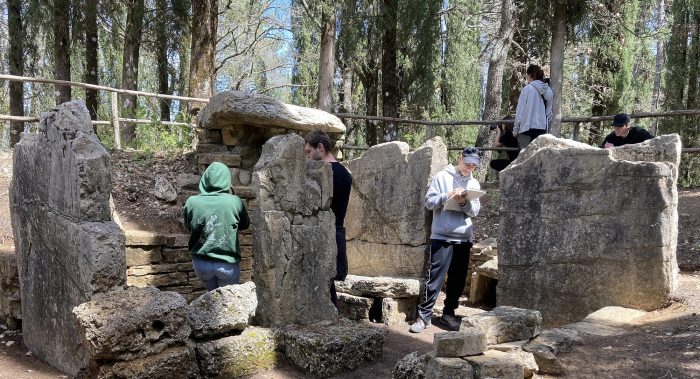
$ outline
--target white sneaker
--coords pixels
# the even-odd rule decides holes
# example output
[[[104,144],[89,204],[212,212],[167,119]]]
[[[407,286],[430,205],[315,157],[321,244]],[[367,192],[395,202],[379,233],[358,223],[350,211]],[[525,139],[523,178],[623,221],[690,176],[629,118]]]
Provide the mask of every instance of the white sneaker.
[[[425,329],[430,328],[431,324],[430,320],[427,324],[419,317],[411,326],[409,330],[412,333],[420,333]]]

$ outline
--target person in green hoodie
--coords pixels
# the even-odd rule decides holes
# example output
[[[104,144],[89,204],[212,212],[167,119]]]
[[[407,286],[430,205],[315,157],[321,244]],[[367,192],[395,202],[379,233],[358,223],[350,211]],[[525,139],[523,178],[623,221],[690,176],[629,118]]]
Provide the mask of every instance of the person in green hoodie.
[[[231,176],[229,168],[221,162],[213,162],[205,171],[200,180],[199,186],[200,194],[189,198],[183,208],[184,225],[191,233],[188,244],[188,248],[192,257],[194,271],[209,291],[222,286],[239,283],[240,269],[239,270],[240,254],[238,231],[247,229],[250,224],[248,213],[241,199],[237,196],[229,193],[231,185]]]

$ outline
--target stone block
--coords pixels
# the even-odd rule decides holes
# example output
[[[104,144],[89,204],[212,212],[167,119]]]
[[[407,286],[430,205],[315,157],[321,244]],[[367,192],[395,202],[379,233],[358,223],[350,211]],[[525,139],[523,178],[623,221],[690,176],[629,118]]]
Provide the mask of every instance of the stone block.
[[[475,328],[466,328],[456,332],[435,333],[433,343],[433,352],[436,357],[462,357],[472,355],[482,354],[487,348],[485,336],[481,331]]]
[[[382,323],[391,326],[405,325],[407,321],[411,321],[415,320],[416,314],[416,309],[418,302],[418,297],[390,299],[392,298],[385,298],[381,299],[381,319]]]
[[[165,236],[161,235],[161,234],[148,231],[133,230],[129,229],[124,231],[126,238],[125,244],[130,247],[137,246],[151,246],[162,245],[166,242]]]
[[[485,276],[476,272],[471,275],[471,282],[469,288],[469,300],[472,305],[489,304],[495,304],[496,300],[496,294],[497,280],[487,276]]]
[[[222,144],[222,139],[221,130],[203,129],[198,133],[198,139],[200,143],[209,144]]]
[[[234,194],[242,198],[243,199],[255,199],[255,193],[253,192],[253,188],[250,186],[233,186],[232,189]],[[252,205],[251,204],[248,208],[249,211],[254,208],[256,208]]]
[[[521,379],[525,377],[522,362],[514,360],[512,356],[504,352],[493,350],[488,350],[482,355],[469,356],[462,358],[472,366],[473,372],[473,377],[476,379],[496,378],[503,379]]]
[[[361,297],[338,292],[337,295],[337,303],[339,315],[340,317],[344,317],[358,321],[370,319],[370,310],[375,302],[375,299],[371,298]]]
[[[183,248],[181,247],[187,248],[190,236],[189,234],[169,234],[164,236],[165,237],[165,241],[164,245],[171,248]]]
[[[317,109],[301,107],[283,103],[271,97],[239,91],[223,91],[212,97],[207,105],[198,116],[198,125],[206,130],[213,129],[219,129],[236,125],[244,125],[267,130],[271,128],[281,128],[302,131],[310,131],[320,129],[329,132],[345,132],[346,128],[339,118],[333,115]]]
[[[193,267],[191,261],[186,263],[179,263],[161,264],[138,266],[132,266],[127,269],[127,276],[142,276],[152,274],[172,273],[179,272],[183,272],[192,271]]]
[[[205,287],[203,282],[195,275],[195,276],[189,278],[189,284],[193,287],[197,289],[204,289]]]
[[[574,330],[583,334],[599,336],[611,336],[625,334],[626,332],[625,328],[611,326],[607,325],[588,322],[580,321],[582,322],[573,323],[564,325],[560,328]]]
[[[240,260],[239,265],[240,270],[245,271],[251,271],[253,268],[253,258],[251,257],[245,257]]]
[[[98,299],[79,305],[73,310],[82,342],[93,359],[129,360],[159,353],[169,347],[184,343],[189,338],[190,328],[187,319],[187,303],[181,295],[174,292],[162,292],[152,287],[113,291]]]
[[[150,285],[158,287],[166,286],[183,285],[189,284],[189,281],[187,272],[170,272],[172,273],[153,274],[138,276],[127,276],[127,286],[132,287],[145,287]]]
[[[135,379],[170,379],[174,378],[191,379],[196,379],[200,378],[195,353],[193,348],[188,346],[182,346],[168,349],[158,354],[125,362],[120,362],[100,367],[97,379],[120,379],[124,378]]]
[[[498,280],[499,279],[498,262],[498,257],[493,257],[495,258],[490,259],[484,263],[476,267],[474,270],[478,274]]]
[[[425,369],[428,361],[432,355],[428,354],[419,355],[418,352],[412,352],[397,362],[397,363],[392,371],[392,379],[425,379]]]
[[[238,237],[239,239],[239,243],[241,247],[246,246],[252,246],[253,244],[253,237],[252,233],[239,233]],[[252,251],[251,249],[250,256],[252,256]]]
[[[378,277],[368,277],[364,276],[348,275],[344,281],[335,281],[336,291],[351,294],[357,296],[369,297],[396,298],[414,297],[419,296],[422,283],[420,279],[414,278]]]
[[[462,319],[462,329],[470,327],[475,327],[482,331],[486,338],[486,343],[490,345],[499,343],[517,341],[531,338],[539,334],[542,322],[542,319],[538,311],[503,306],[495,308],[491,311],[468,316]]]
[[[191,256],[187,248],[173,248],[163,247],[161,252],[162,262],[165,263],[176,263],[191,262]]]
[[[282,358],[277,350],[276,335],[272,330],[255,327],[247,327],[240,335],[230,336],[215,340],[196,343],[196,351],[201,374],[206,378],[237,378],[273,368]]]
[[[207,166],[214,162],[220,162],[224,164],[229,167],[239,167],[241,162],[241,158],[239,154],[223,153],[199,153],[197,156],[198,165],[203,166],[201,165]]]
[[[125,248],[126,263],[127,267],[136,266],[147,265],[161,262],[161,245],[155,246],[139,246],[133,247],[129,246]]]
[[[536,139],[514,162],[501,172],[500,193],[502,206],[498,250],[501,279],[497,287],[499,304],[541,310],[545,325],[559,325],[581,320],[591,312],[610,305],[645,310],[655,309],[665,304],[678,283],[676,255],[678,211],[677,176],[680,159],[681,141],[678,135],[665,135],[642,143],[610,149],[602,149],[551,136]]]
[[[356,240],[347,240],[347,247],[349,274],[364,276],[419,277],[425,275],[425,266],[429,248],[427,245],[412,246],[404,245],[394,245]]]
[[[452,379],[456,378],[465,379],[469,379],[474,378],[473,369],[469,362],[459,358],[452,358],[436,357],[431,355],[427,362],[425,370],[425,378],[438,379]]]
[[[192,302],[188,307],[189,311],[188,319],[195,338],[210,338],[245,329],[254,316],[257,305],[257,300],[254,283],[250,282],[244,284],[224,286],[208,292]]]
[[[223,127],[221,130],[222,138],[222,142],[224,145],[231,146],[239,145],[246,132],[245,128],[239,125],[235,125],[230,127]]]
[[[364,364],[381,359],[384,336],[381,330],[366,325],[340,320],[335,323],[325,322],[304,326],[292,326],[285,328],[282,333],[285,356],[297,366],[314,376],[329,377],[346,370],[353,370]]]
[[[647,312],[639,310],[615,306],[609,306],[600,309],[588,315],[583,321],[615,327],[622,327],[631,325],[634,321],[647,314]]]
[[[9,328],[14,329],[19,327],[19,320],[21,320],[21,307],[19,281],[16,256],[13,251],[11,252],[0,251],[0,323],[5,323]]]

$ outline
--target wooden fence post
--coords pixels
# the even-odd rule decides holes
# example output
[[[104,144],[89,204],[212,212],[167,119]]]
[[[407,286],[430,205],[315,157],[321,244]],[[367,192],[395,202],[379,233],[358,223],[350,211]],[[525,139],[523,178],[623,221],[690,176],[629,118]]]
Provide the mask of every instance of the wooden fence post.
[[[113,128],[114,134],[114,146],[116,150],[121,150],[120,133],[119,117],[118,102],[118,92],[110,92],[111,100],[111,120]]]
[[[574,122],[573,124],[572,139],[575,141],[579,142],[580,140],[580,122]]]

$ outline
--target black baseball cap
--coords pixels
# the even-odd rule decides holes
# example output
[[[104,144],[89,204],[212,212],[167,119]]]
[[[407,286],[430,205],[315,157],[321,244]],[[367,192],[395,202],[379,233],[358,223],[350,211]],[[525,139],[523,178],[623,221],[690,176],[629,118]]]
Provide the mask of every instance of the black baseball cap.
[[[615,115],[613,121],[611,125],[615,127],[619,127],[629,123],[630,121],[630,117],[628,114],[624,113],[620,113],[616,115]]]

